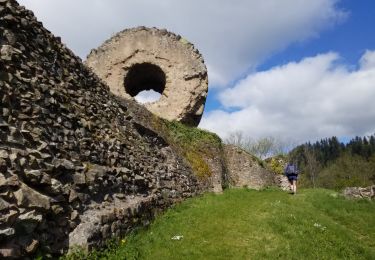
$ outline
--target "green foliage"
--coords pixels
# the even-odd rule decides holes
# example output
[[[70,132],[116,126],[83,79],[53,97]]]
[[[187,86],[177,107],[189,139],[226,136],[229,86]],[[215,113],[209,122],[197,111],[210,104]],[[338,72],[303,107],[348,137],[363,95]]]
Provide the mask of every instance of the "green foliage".
[[[101,254],[97,259],[276,259],[375,259],[375,206],[374,202],[346,200],[333,191],[320,189],[302,190],[297,195],[293,196],[279,190],[271,189],[260,191],[245,189],[225,190],[224,195],[207,194],[201,197],[190,199],[174,207],[155,220],[148,229],[141,229],[126,238],[126,242],[105,254]],[[183,236],[179,241],[171,239],[178,235]],[[85,259],[96,259],[89,257]]]
[[[327,188],[336,189],[341,189],[345,187],[356,186],[364,187],[369,186],[375,183],[375,156],[373,156],[367,160],[361,156],[355,155],[351,155],[347,153],[339,157],[336,161],[325,168],[319,173],[318,182],[318,186]]]
[[[190,163],[193,170],[198,178],[202,179],[206,179],[206,178],[211,176],[213,174],[212,173],[208,165],[205,160],[204,160],[200,154],[192,151],[188,151],[187,153],[186,151],[186,158]]]
[[[80,247],[76,247],[72,249],[69,253],[59,258],[59,260],[87,260],[108,259],[112,259],[107,256],[113,254],[117,251],[117,249],[125,244],[126,240],[127,239],[111,239],[106,242],[105,246],[99,249],[93,249],[89,254],[87,251]]]
[[[169,143],[179,150],[181,153],[189,163],[197,177],[201,179],[205,179],[211,176],[212,173],[207,162],[208,159],[216,158],[222,150],[222,143],[220,138],[216,134],[194,127],[190,127],[176,121],[172,121],[162,120],[157,126],[159,130],[161,130],[167,138]]]
[[[286,160],[285,156],[279,155],[280,156],[273,157],[269,159],[266,160],[268,168],[273,172],[277,174],[284,174],[284,170],[286,163],[287,160]]]
[[[173,140],[183,146],[186,147],[198,148],[205,144],[221,145],[221,140],[216,134],[194,127],[190,127],[176,121],[165,121],[166,125]]]
[[[375,148],[375,135],[367,137],[356,137],[346,144],[340,143],[336,137],[323,139],[313,144],[308,143],[298,146],[291,151],[289,155],[295,158],[301,170],[300,183],[305,187],[322,187],[334,189],[341,189],[350,186],[368,186],[375,183],[375,172],[374,168]]]

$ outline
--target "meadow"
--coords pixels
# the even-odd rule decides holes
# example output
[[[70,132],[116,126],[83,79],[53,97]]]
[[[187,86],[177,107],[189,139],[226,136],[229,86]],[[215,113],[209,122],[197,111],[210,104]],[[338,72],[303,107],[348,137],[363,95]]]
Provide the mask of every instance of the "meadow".
[[[260,191],[245,189],[228,189],[222,194],[206,194],[200,197],[190,199],[173,207],[160,216],[147,228],[141,228],[117,242],[111,242],[106,250],[92,252],[89,256],[80,252],[65,258],[69,259],[375,259],[375,202],[364,200],[347,200],[334,191],[322,189],[302,189],[295,195],[275,189],[267,189]]]

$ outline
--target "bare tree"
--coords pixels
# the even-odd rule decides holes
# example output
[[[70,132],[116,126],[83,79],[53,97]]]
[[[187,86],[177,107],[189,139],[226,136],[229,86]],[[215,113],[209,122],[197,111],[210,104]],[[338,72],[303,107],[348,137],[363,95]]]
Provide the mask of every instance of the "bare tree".
[[[245,135],[240,130],[235,132],[231,133],[227,139],[225,139],[225,143],[234,145],[238,146],[252,154],[257,156],[262,159],[276,155],[285,154],[290,147],[287,144],[287,143],[273,137],[265,137],[255,140]]]
[[[237,146],[242,147],[244,143],[244,136],[242,132],[240,131],[237,131],[233,132],[223,141],[228,144],[232,144]]]
[[[320,165],[313,150],[306,145],[304,147],[304,153],[306,161],[306,169],[314,188],[316,187],[316,181],[318,176],[319,168],[320,170]]]

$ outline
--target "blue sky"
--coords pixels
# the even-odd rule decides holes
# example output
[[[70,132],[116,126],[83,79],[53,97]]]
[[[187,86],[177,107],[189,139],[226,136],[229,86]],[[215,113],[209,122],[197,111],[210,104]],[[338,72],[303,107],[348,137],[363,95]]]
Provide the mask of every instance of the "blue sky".
[[[310,141],[335,135],[343,139],[358,135],[366,135],[375,133],[375,39],[374,28],[375,22],[375,0],[316,0],[312,1],[290,0],[232,0],[193,0],[187,1],[165,0],[156,1],[144,0],[64,0],[20,0],[21,4],[32,10],[48,29],[62,38],[69,48],[84,59],[91,49],[95,48],[112,35],[123,29],[141,25],[165,28],[181,35],[193,43],[204,56],[209,76],[209,93],[203,118],[199,127],[215,132],[224,138],[235,132],[241,132],[245,135],[255,139],[268,136],[295,143]]]
[[[266,70],[273,66],[276,66],[291,61],[298,60],[307,56],[313,56],[319,53],[323,53],[333,51],[340,53],[345,62],[356,66],[359,59],[367,49],[375,49],[375,1],[369,0],[345,0],[338,2],[337,6],[342,9],[348,11],[348,16],[341,24],[337,25],[332,28],[322,32],[320,34],[317,38],[299,43],[292,44],[284,50],[271,56],[268,60],[259,66],[258,70]]]

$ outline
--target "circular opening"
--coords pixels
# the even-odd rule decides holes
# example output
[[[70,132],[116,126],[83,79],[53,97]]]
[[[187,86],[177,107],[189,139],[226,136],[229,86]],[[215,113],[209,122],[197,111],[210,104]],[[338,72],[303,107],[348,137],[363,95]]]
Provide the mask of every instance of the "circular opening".
[[[125,91],[131,96],[133,97],[137,96],[140,92],[153,90],[155,92],[162,94],[165,88],[166,78],[165,74],[161,68],[153,64],[149,63],[142,63],[140,64],[136,64],[131,67],[125,77],[124,82]]]
[[[154,102],[159,100],[161,96],[161,94],[153,90],[146,90],[139,92],[135,97],[136,101],[140,103],[149,103]]]

